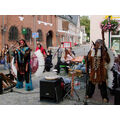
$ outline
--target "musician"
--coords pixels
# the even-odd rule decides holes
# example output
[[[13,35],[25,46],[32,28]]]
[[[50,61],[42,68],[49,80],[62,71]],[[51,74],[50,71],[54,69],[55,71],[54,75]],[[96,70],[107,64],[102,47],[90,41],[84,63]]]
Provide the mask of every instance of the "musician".
[[[46,56],[46,51],[45,50],[39,41],[37,41],[37,44],[36,51],[39,50],[40,50],[44,57],[45,59],[47,55]]]
[[[17,75],[17,81],[16,88],[23,88],[23,82],[25,79],[25,87],[27,91],[31,90],[33,89],[32,84],[31,76],[30,63],[30,54],[31,50],[30,49],[27,45],[24,39],[21,39],[19,42],[19,47],[17,48],[15,54],[16,52],[15,57],[16,55],[16,61]]]
[[[106,46],[104,45],[102,40],[100,39],[98,39],[95,43],[93,47],[88,54],[88,61],[85,62],[87,63],[86,65],[87,67],[89,66],[89,71],[90,79],[88,85],[86,94],[86,98],[91,98],[93,96],[95,88],[95,86],[97,83],[100,90],[103,101],[103,102],[107,103],[105,102],[108,102],[107,88],[106,84],[107,74],[107,65],[109,64],[110,60],[109,54],[108,54]],[[87,71],[88,69],[86,67],[86,69]],[[89,65],[87,64],[89,63]]]
[[[9,45],[7,44],[6,43],[2,51],[3,52],[4,60],[5,61],[4,64],[4,68],[5,70],[10,69],[10,56]]]

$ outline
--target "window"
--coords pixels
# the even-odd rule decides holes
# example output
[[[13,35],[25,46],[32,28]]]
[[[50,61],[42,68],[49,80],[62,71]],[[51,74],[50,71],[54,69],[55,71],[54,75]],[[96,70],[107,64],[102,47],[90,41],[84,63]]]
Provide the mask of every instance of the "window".
[[[64,40],[65,38],[63,34],[61,37],[61,42],[62,42],[66,41]]]
[[[110,34],[115,35],[120,35],[120,31],[114,31]]]
[[[68,31],[69,27],[69,22],[67,21],[62,21],[62,30],[67,31]]]
[[[41,16],[39,14],[37,17],[37,20],[41,20]]]
[[[30,28],[26,28],[27,33],[24,35],[25,39],[26,40],[30,40],[32,35],[32,32]]]
[[[15,26],[11,26],[9,30],[9,40],[17,40],[18,38],[18,28]]]
[[[42,35],[42,31],[40,29],[37,31],[39,35],[39,38],[36,39],[39,41],[43,41]]]
[[[120,37],[112,37],[111,40],[111,47],[114,48],[115,51],[119,54],[120,54]]]

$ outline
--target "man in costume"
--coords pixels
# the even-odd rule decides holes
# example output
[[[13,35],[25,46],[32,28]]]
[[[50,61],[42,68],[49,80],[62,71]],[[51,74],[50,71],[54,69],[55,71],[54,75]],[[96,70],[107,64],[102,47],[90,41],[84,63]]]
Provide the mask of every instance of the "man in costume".
[[[89,70],[90,79],[87,87],[86,96],[86,98],[91,98],[93,96],[95,88],[95,86],[97,83],[100,90],[103,101],[103,102],[107,103],[108,102],[107,89],[106,83],[107,75],[107,65],[109,64],[110,60],[109,53],[108,55],[107,49],[103,42],[103,40],[99,39],[98,39],[93,46],[93,48],[89,51],[88,56],[86,63],[87,63],[86,66],[87,67],[86,70],[90,69]]]
[[[21,39],[19,42],[19,47],[20,48],[16,49],[15,53],[16,51],[15,57],[16,55],[16,61],[17,75],[17,81],[16,88],[23,88],[23,82],[25,79],[26,84],[25,82],[25,87],[27,91],[31,90],[33,89],[32,84],[31,75],[30,60],[30,51],[31,51],[29,47],[27,45],[25,41],[26,40]]]

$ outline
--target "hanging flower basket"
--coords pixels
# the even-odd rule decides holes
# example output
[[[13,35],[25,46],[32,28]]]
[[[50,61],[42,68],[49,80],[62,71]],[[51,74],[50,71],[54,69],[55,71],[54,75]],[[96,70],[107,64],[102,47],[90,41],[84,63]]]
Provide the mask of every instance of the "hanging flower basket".
[[[118,21],[114,20],[105,19],[103,22],[102,21],[100,25],[101,29],[105,32],[110,31],[114,31],[118,28],[119,24]]]

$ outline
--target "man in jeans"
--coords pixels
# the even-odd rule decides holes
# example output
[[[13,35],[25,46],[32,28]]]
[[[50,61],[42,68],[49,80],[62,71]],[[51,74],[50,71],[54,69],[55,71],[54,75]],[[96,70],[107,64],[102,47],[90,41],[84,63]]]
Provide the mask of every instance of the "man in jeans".
[[[57,52],[57,63],[60,63],[63,51],[61,47],[62,42],[59,47],[59,49],[58,47],[56,54]]]

